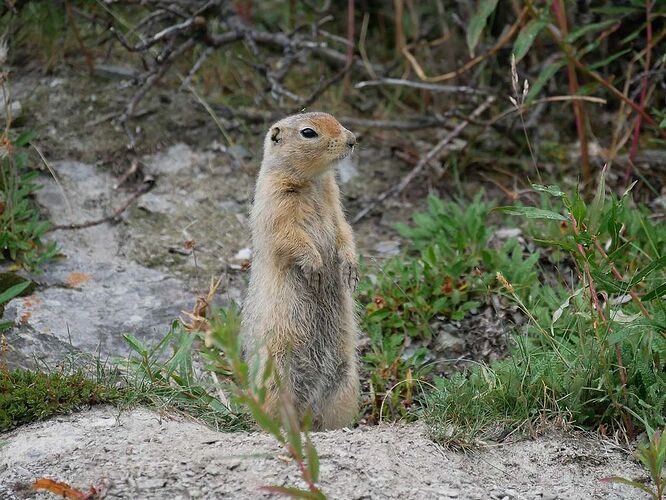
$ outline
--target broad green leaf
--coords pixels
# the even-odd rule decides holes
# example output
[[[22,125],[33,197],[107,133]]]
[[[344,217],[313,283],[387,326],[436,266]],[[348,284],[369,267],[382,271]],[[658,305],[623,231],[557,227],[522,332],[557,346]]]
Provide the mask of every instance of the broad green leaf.
[[[147,350],[140,340],[130,334],[123,334],[123,337],[128,344],[131,349],[135,352],[143,357],[149,354]]]
[[[530,219],[543,219],[564,221],[568,220],[565,216],[553,211],[531,207],[522,207],[507,206],[503,207],[499,207],[492,209],[494,210],[513,215],[523,216]]]
[[[634,287],[633,286],[640,282],[644,279],[650,274],[654,271],[662,268],[666,266],[666,254],[660,258],[654,260],[632,278],[630,282],[630,286]]]
[[[559,186],[553,185],[545,186],[547,185],[531,184],[532,189],[538,192],[542,192],[552,195],[550,196],[561,197],[566,193],[560,190]]]
[[[30,143],[36,136],[37,135],[35,131],[30,130],[23,133],[17,138],[15,142],[14,141],[15,146],[20,147],[24,146]]]
[[[593,32],[600,31],[618,22],[614,19],[609,20],[603,21],[595,23],[588,24],[578,29],[571,32],[567,35],[566,40],[569,44],[574,43],[578,39],[584,35],[588,33]]]
[[[471,18],[467,28],[467,43],[470,53],[473,54],[475,48],[478,44],[481,34],[486,25],[488,17],[495,11],[498,1],[499,0],[480,0],[478,9]]]
[[[295,419],[295,415],[290,415],[288,409],[286,412],[286,418],[283,417],[282,423],[285,428],[287,440],[291,446],[291,452],[301,459],[304,455],[303,450],[303,445],[301,433],[301,429],[299,428],[299,424]]]
[[[310,473],[311,481],[315,483],[319,481],[319,457],[317,451],[312,442],[308,434],[307,437],[306,449],[307,457],[308,472]]]
[[[513,52],[515,56],[516,62],[520,61],[528,52],[537,36],[544,28],[549,23],[544,20],[538,19],[529,22],[520,32],[514,43]]]
[[[280,443],[284,443],[285,441],[282,431],[278,422],[264,411],[261,404],[256,401],[254,397],[243,394],[238,397],[240,403],[245,404],[249,409],[258,425],[277,439]]]
[[[665,116],[659,124],[659,128],[666,128],[666,118]]]
[[[5,303],[16,297],[24,291],[32,283],[29,281],[25,281],[12,286],[4,291],[5,292],[0,293],[0,305]]]
[[[661,297],[666,294],[666,281],[649,292],[644,295],[641,299],[642,302],[647,302]]]
[[[530,87],[526,100],[527,104],[534,100],[544,87],[562,67],[564,67],[566,63],[560,60],[551,63],[543,67],[534,83]]]
[[[625,49],[614,54],[600,61],[590,65],[588,67],[589,70],[594,70],[605,67],[615,60],[630,52],[633,49]]]

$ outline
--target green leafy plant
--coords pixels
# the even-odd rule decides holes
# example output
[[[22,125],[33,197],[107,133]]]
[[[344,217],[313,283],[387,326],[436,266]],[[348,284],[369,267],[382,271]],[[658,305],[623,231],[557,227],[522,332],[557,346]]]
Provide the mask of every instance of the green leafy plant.
[[[195,361],[198,354],[197,343],[203,343],[203,334],[199,332],[187,332],[180,321],[174,321],[168,333],[154,346],[148,346],[132,335],[126,334],[125,339],[131,350],[130,356],[124,361],[119,363],[125,366],[126,403],[131,404],[142,403],[184,412],[204,422],[215,429],[228,431],[248,428],[248,421],[238,409],[230,407],[223,392],[218,392],[215,384],[201,369],[197,370]]]
[[[581,96],[601,92],[629,107],[636,116],[629,126],[633,130],[629,157],[634,158],[638,149],[641,127],[646,125],[657,131],[664,139],[666,135],[658,122],[659,109],[650,109],[649,82],[648,74],[654,63],[652,53],[663,36],[663,31],[655,36],[652,29],[654,20],[665,13],[663,4],[649,0],[639,0],[623,6],[608,5],[604,2],[591,2],[589,6],[589,20],[578,27],[570,26],[571,11],[575,11],[576,7],[562,0],[555,0],[543,3],[528,1],[515,3],[519,19],[511,26],[517,33],[511,49],[516,61],[521,61],[534,47],[535,41],[542,40],[541,47],[554,43],[556,48],[541,66],[524,104],[531,105],[547,85],[557,79],[565,68],[569,95],[577,97],[571,100],[580,147],[580,161],[584,184],[589,187],[592,181],[587,134],[588,113]],[[498,2],[491,0],[478,2],[477,11],[470,16],[467,28],[467,42],[471,54],[480,42],[489,20],[496,14]],[[629,96],[626,88],[622,91],[604,75],[619,69],[629,75],[638,61],[643,62],[640,98],[637,102]],[[497,42],[495,48],[509,44],[512,36],[505,36]],[[522,113],[523,102],[517,110]],[[471,61],[483,60],[482,56]]]
[[[561,418],[592,427],[614,427],[624,429],[630,436],[635,435],[634,414],[649,426],[664,426],[666,410],[666,309],[663,302],[666,261],[665,227],[653,225],[644,210],[632,207],[628,192],[621,197],[606,196],[603,174],[597,194],[589,204],[577,193],[570,197],[557,187],[535,185],[533,189],[546,195],[543,207],[500,207],[498,211],[542,221],[541,232],[550,236],[540,236],[538,226],[531,229],[533,240],[548,249],[559,250],[548,254],[574,265],[576,279],[572,291],[562,284],[541,288],[531,306],[502,272],[497,275],[506,295],[518,305],[530,322],[529,328],[515,338],[516,346],[510,359],[468,369],[468,373],[437,381],[437,389],[429,396],[425,411],[437,438],[447,441],[461,428],[474,430],[466,435],[501,435],[507,427],[529,424],[544,417]]]
[[[207,359],[215,362],[214,366],[222,367],[222,374],[229,377],[232,399],[240,406],[247,409],[260,427],[274,437],[287,452],[289,456],[298,467],[301,477],[307,486],[305,489],[293,486],[279,486],[275,485],[262,487],[263,490],[295,498],[321,500],[327,498],[318,486],[319,478],[319,457],[308,432],[309,420],[300,423],[291,406],[286,400],[280,407],[279,416],[270,415],[265,408],[268,381],[272,379],[279,385],[279,379],[270,362],[260,381],[252,377],[248,360],[243,358],[238,317],[238,309],[234,306],[228,309],[218,311],[214,316],[207,337]]]
[[[649,472],[654,485],[654,491],[641,482],[618,476],[603,478],[604,481],[625,484],[641,490],[647,493],[654,500],[662,500],[666,491],[666,476],[664,473],[666,461],[666,426],[663,432],[658,430],[657,431],[649,430],[649,438],[647,443],[640,444],[634,455]]]
[[[38,173],[29,169],[27,152],[20,150],[33,139],[34,133],[24,133],[11,143],[6,130],[2,139],[4,146],[4,156],[1,160],[0,177],[0,261],[9,259],[28,269],[34,270],[57,254],[57,244],[53,241],[45,242],[43,238],[49,227],[49,223],[45,221],[30,199],[40,186],[36,183]]]
[[[482,193],[469,203],[445,202],[433,196],[428,197],[428,211],[413,215],[413,225],[400,225],[396,228],[407,241],[406,254],[389,259],[378,271],[366,270],[359,286],[359,298],[364,307],[362,326],[370,338],[370,345],[363,358],[369,384],[370,404],[367,416],[373,422],[385,417],[406,417],[422,386],[428,383],[432,370],[426,362],[428,355],[427,345],[437,333],[432,326],[435,321],[462,320],[471,309],[478,308],[482,302],[497,286],[495,276],[497,269],[507,273],[518,285],[520,293],[531,305],[537,282],[536,264],[539,258],[538,252],[526,258],[517,240],[511,239],[501,245],[491,243],[495,227],[486,223],[493,205],[482,200]],[[422,345],[406,355],[407,343]]]

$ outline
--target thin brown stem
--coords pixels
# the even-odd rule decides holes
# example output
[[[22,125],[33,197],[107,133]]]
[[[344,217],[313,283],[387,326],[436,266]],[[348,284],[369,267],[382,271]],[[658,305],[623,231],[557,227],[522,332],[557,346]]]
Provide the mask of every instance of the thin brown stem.
[[[459,76],[489,57],[498,51],[508,43],[519,30],[526,18],[529,12],[528,7],[525,7],[521,12],[518,18],[512,25],[505,35],[500,38],[494,46],[485,53],[478,56],[472,59],[456,70],[440,75],[432,77],[426,75],[422,67],[415,57],[411,54],[406,45],[402,49],[402,53],[408,60],[419,78],[424,81],[432,83],[436,83],[450,80]]]
[[[580,145],[581,160],[584,186],[588,189],[591,187],[591,173],[589,161],[589,153],[585,126],[586,118],[584,102],[576,100],[573,104],[577,134],[579,139]],[[565,8],[563,0],[557,0],[551,5],[558,23],[562,38],[566,38],[568,31],[568,26]],[[570,59],[567,64],[569,91],[570,95],[577,95],[579,87],[575,64]]]

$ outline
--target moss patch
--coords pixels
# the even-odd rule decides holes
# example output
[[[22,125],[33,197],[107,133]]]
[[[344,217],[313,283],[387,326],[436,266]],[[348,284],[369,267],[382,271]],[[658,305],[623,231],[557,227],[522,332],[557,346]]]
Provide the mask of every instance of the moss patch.
[[[12,371],[0,370],[0,432],[7,431],[20,425],[45,419],[56,415],[70,413],[97,404],[111,403],[120,399],[120,393],[117,389],[103,386],[86,378],[82,373],[76,373],[69,375],[58,373],[42,373],[23,370],[16,370]]]

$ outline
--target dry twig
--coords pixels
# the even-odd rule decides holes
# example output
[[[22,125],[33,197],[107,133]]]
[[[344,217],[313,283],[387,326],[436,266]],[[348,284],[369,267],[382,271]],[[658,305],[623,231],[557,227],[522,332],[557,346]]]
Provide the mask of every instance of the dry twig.
[[[358,222],[364,217],[376,206],[381,203],[390,196],[393,196],[403,191],[406,187],[423,169],[430,161],[434,158],[455,138],[464,130],[470,121],[464,120],[459,124],[439,142],[425,155],[421,159],[413,169],[406,175],[402,178],[400,182],[381,194],[372,202],[360,211],[352,220],[352,225]],[[470,118],[475,118],[482,114],[494,101],[494,97],[490,96],[470,114]]]
[[[154,179],[150,177],[146,177],[143,182],[140,188],[133,193],[127,200],[110,214],[99,219],[88,221],[81,223],[76,223],[55,225],[50,227],[48,231],[65,230],[74,230],[87,228],[108,222],[111,222],[118,218],[129,206],[142,195],[153,189],[155,183]]]

